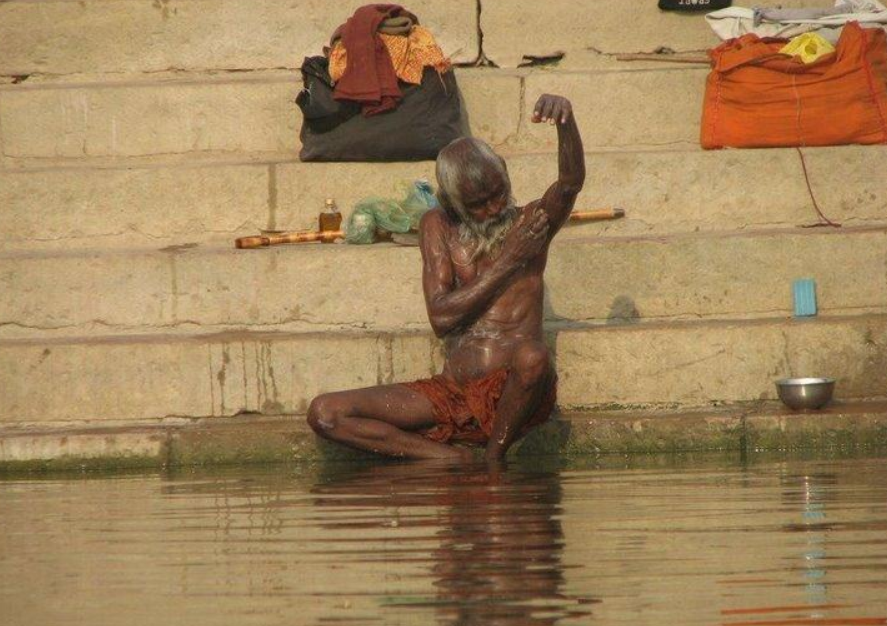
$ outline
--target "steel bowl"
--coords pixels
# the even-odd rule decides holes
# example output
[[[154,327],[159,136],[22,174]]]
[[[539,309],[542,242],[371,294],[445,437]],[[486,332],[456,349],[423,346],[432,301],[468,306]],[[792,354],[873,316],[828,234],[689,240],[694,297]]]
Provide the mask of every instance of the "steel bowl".
[[[832,398],[835,383],[835,379],[829,378],[787,378],[776,381],[777,390],[779,398],[789,407],[796,410],[807,409],[818,409],[826,405]]]

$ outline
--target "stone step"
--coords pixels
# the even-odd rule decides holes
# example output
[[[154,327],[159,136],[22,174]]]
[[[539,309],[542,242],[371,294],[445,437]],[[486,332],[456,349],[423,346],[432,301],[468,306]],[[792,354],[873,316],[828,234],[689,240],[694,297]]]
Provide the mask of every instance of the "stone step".
[[[227,162],[202,164],[162,163],[137,166],[0,171],[0,204],[5,210],[0,226],[0,250],[109,248],[114,247],[155,248],[189,243],[229,245],[236,236],[255,233],[264,228],[289,230],[312,229],[325,197],[335,197],[346,215],[357,201],[368,196],[399,197],[398,183],[424,177],[434,180],[434,163],[369,163]],[[611,207],[625,208],[628,217],[619,221],[573,227],[567,232],[599,236],[630,236],[695,231],[715,231],[797,226],[817,221],[797,150],[791,149],[774,150],[589,152],[586,156],[589,178],[576,206],[577,210]],[[880,173],[887,168],[887,148],[862,146],[803,149],[811,187],[821,207],[830,218],[847,226],[873,224],[887,220],[887,199]],[[556,155],[549,153],[512,155],[507,158],[517,201],[522,202],[539,197],[556,175]]]
[[[125,0],[86,0],[75,2],[35,2],[31,0],[6,0],[0,7],[0,75],[135,74],[174,70],[248,70],[264,68],[298,67],[303,57],[320,54],[335,28],[366,2],[362,0],[341,0],[332,5],[327,0],[298,0],[290,2],[275,0],[164,0],[155,3]],[[408,6],[433,33],[442,49],[457,61],[472,61],[478,56],[477,0],[447,0],[446,4],[429,0],[414,0]]]
[[[301,115],[294,101],[301,86],[296,72],[271,72],[254,75],[237,73],[218,76],[191,76],[123,82],[83,82],[0,85],[0,125],[3,129],[2,152],[7,167],[81,162],[85,160],[120,159],[184,155],[286,155],[297,158]],[[472,133],[498,147],[514,151],[554,150],[557,131],[545,124],[530,124],[531,108],[541,93],[559,93],[571,98],[587,149],[697,148],[706,69],[681,67],[603,71],[573,71],[466,69],[457,72]]]
[[[304,56],[319,54],[334,28],[346,19],[363,0],[338,2],[333,10],[320,0],[283,3],[273,0],[167,0],[153,4],[129,1],[35,2],[31,0],[6,0],[0,8],[0,76],[19,76],[31,81],[60,75],[81,74],[108,75],[154,73],[164,71],[246,70],[297,66]],[[577,67],[596,66],[597,57],[628,52],[652,52],[663,47],[678,51],[699,51],[720,43],[701,15],[664,12],[649,3],[626,10],[624,0],[585,0],[580,12],[571,0],[553,0],[546,5],[545,18],[540,20],[539,7],[520,0],[498,0],[478,5],[475,0],[449,0],[446,4],[417,0],[408,5],[433,32],[444,51],[459,62],[472,61],[478,56],[478,16],[485,56],[501,67],[516,67],[526,55],[566,54],[558,66]],[[822,7],[822,0],[780,0],[783,7]]]
[[[181,159],[185,158],[298,159],[301,114],[293,101],[301,86],[295,73],[287,72],[257,76],[228,75],[127,82],[0,86],[0,117],[3,163],[7,168],[114,162],[151,158]],[[530,124],[531,108],[541,93],[560,93],[571,99],[587,150],[697,150],[706,70],[685,67],[610,71],[511,70],[465,69],[457,72],[472,133],[508,153],[556,150],[556,131],[546,124]]]
[[[310,244],[249,251],[221,248],[180,248],[149,252],[11,253],[0,256],[0,291],[16,295],[0,302],[0,337],[38,337],[66,333],[89,334],[163,332],[172,328],[280,330],[293,331],[352,329],[394,330],[428,328],[422,290],[419,248],[382,244],[362,246]],[[831,315],[886,311],[887,287],[882,270],[887,262],[887,227],[747,232],[728,235],[688,235],[665,238],[567,238],[554,243],[546,273],[546,315],[549,320],[602,322],[767,317],[792,313],[791,282],[799,277],[815,278],[820,312]]]
[[[484,52],[487,58],[501,67],[514,67],[521,63],[524,55],[544,56],[564,52],[564,57],[557,67],[598,67],[602,55],[637,52],[654,52],[663,47],[676,51],[701,51],[718,45],[720,41],[703,18],[704,13],[685,13],[660,11],[654,2],[628,4],[625,0],[585,0],[579,9],[573,0],[551,0],[545,4],[544,15],[540,14],[540,6],[518,0],[497,0],[493,2],[484,2],[480,16]],[[820,0],[780,0],[779,5],[786,8],[820,8],[825,4]]]
[[[183,417],[232,416],[243,412],[302,413],[317,393],[426,377],[440,370],[442,355],[439,344],[430,334],[394,333],[241,333],[0,341],[0,422],[8,424],[93,422]],[[775,399],[774,380],[786,376],[830,376],[838,379],[836,398],[844,401],[883,398],[887,387],[887,314],[795,320],[777,319],[669,323],[610,326],[579,325],[549,329],[549,336],[559,375],[559,406],[564,410],[584,408],[689,407]]]
[[[792,450],[794,455],[815,449],[815,454],[838,454],[887,446],[887,402],[877,401],[849,403],[837,402],[817,412],[795,413],[776,403],[758,403],[679,412],[639,410],[569,412],[555,415],[548,423],[533,431],[513,448],[514,459],[554,454],[592,459],[600,467],[618,467],[629,462],[632,467],[656,467],[664,460],[650,454],[719,451],[759,457],[762,452]],[[129,468],[164,468],[256,463],[286,463],[364,458],[362,454],[318,440],[301,416],[246,416],[223,418],[169,419],[117,424],[0,427],[0,472]],[[693,467],[699,467],[701,458],[692,454]],[[670,455],[668,463],[680,462],[681,457]],[[643,453],[626,461],[624,454]]]

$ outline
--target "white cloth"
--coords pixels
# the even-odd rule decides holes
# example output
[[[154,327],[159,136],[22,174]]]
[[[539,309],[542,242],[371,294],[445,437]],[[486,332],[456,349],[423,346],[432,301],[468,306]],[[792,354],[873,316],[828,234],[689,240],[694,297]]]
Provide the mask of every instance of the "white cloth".
[[[843,26],[850,21],[858,21],[862,27],[876,27],[887,28],[887,7],[876,0],[836,0],[834,8],[788,9],[730,7],[706,14],[705,18],[715,33],[723,40],[735,38],[750,33],[763,37],[774,37],[791,38],[806,32],[817,31],[822,36],[833,43],[837,41]]]

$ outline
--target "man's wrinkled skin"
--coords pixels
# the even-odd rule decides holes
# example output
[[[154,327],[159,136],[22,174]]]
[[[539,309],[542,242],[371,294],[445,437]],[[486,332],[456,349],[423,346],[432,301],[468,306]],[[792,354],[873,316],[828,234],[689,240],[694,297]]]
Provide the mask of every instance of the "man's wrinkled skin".
[[[501,461],[554,379],[552,360],[543,338],[543,276],[551,240],[569,216],[585,178],[584,156],[581,140],[569,101],[559,96],[542,95],[535,106],[532,121],[557,125],[559,176],[540,199],[509,211],[509,180],[492,169],[483,172],[483,189],[467,184],[458,190],[464,212],[473,223],[460,227],[459,220],[439,207],[425,214],[420,225],[420,243],[423,261],[423,285],[428,314],[434,333],[445,341],[447,357],[443,372],[459,382],[482,377],[505,368],[509,373],[497,407],[491,435],[484,454],[488,461]],[[320,395],[310,405],[307,421],[319,435],[352,447],[392,456],[418,458],[468,459],[473,455],[464,448],[431,441],[417,432],[435,426],[432,403],[422,395],[398,384]],[[478,254],[481,246],[465,230],[477,233],[499,233],[494,249]],[[445,150],[465,150],[465,158],[471,158],[469,140],[458,140]]]

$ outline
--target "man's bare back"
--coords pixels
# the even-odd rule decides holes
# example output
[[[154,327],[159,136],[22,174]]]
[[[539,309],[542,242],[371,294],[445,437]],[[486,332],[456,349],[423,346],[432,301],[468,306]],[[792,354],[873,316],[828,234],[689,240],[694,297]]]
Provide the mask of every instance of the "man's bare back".
[[[429,319],[436,335],[444,340],[447,354],[443,374],[428,380],[327,394],[315,398],[309,409],[308,422],[319,435],[350,446],[393,456],[420,458],[466,458],[466,451],[452,442],[484,443],[488,460],[502,459],[512,443],[530,427],[547,418],[553,406],[556,377],[542,334],[543,310],[543,276],[551,240],[569,216],[585,176],[583,147],[568,100],[557,96],[542,95],[536,105],[532,121],[557,123],[559,176],[542,197],[522,208],[514,206],[505,162],[484,143],[474,139],[458,139],[441,151],[436,165],[441,207],[425,214],[420,225],[424,293]]]

